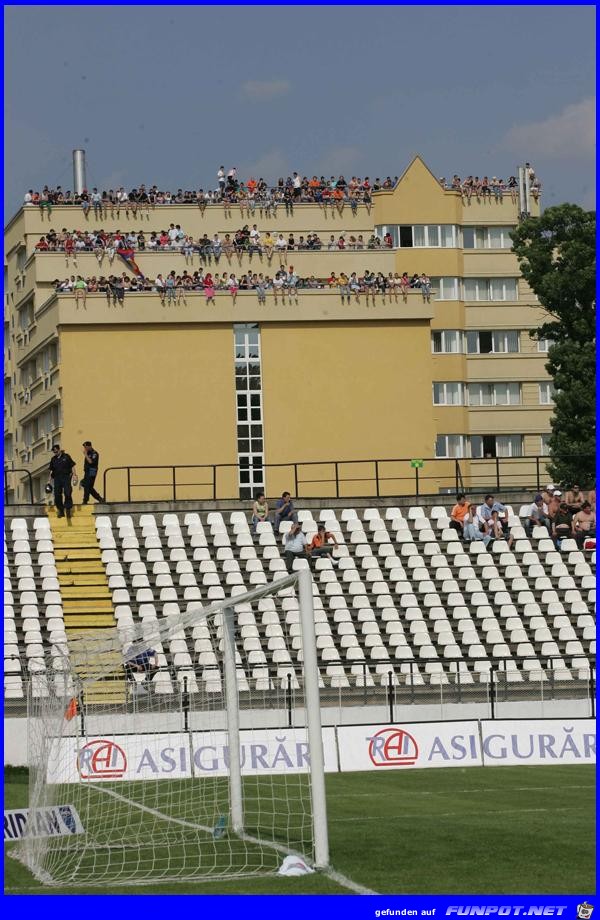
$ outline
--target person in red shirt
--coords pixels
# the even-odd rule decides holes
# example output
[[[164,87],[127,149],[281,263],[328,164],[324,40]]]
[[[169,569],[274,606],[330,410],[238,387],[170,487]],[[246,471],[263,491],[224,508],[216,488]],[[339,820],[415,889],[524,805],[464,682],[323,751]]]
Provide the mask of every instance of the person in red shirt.
[[[332,563],[335,561],[332,558],[334,551],[339,545],[334,535],[326,530],[325,525],[319,523],[317,532],[314,536],[309,546],[310,556],[311,560],[326,556],[330,556]]]

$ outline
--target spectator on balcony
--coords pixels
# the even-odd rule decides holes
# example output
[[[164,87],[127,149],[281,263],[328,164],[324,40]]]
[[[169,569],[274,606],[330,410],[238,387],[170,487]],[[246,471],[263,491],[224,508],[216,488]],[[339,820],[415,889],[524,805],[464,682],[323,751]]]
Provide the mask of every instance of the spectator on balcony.
[[[577,484],[574,484],[569,491],[567,491],[565,499],[570,511],[574,514],[581,510],[586,499],[585,495]]]
[[[212,275],[209,271],[203,278],[203,288],[206,299],[206,304],[212,303],[214,307],[215,303],[215,288],[213,279]]]
[[[349,279],[346,274],[342,272],[338,279],[338,285],[340,292],[342,304],[343,306],[347,299],[348,306],[350,303],[350,283]]]
[[[349,279],[349,289],[354,296],[357,303],[359,302],[359,296],[361,287],[356,272],[352,272],[352,273]]]
[[[294,270],[294,266],[290,265],[287,272],[284,276],[284,289],[287,291],[290,305],[293,297],[295,304],[298,304],[298,290],[299,278],[297,274]]]
[[[266,293],[268,286],[267,280],[264,278],[262,272],[258,276],[255,287],[258,299],[258,303],[264,305],[266,304]]]
[[[277,533],[279,530],[279,526],[282,521],[291,521],[295,523],[298,521],[297,514],[294,508],[290,493],[287,491],[282,494],[281,498],[277,500],[275,508],[275,517],[274,528]]]
[[[375,280],[376,282],[375,274],[367,270],[366,270],[362,280],[366,296],[367,307],[369,303],[369,298],[371,298],[373,306],[375,306],[375,297],[376,287]]]
[[[528,537],[532,538],[533,528],[537,526],[542,526],[546,528],[550,534],[551,530],[551,522],[548,516],[548,510],[543,498],[543,494],[537,494],[532,504],[528,510],[528,515],[525,521],[525,530]]]
[[[278,271],[273,279],[272,286],[275,304],[277,305],[279,296],[281,296],[282,303],[285,304],[285,289],[284,274],[282,271]]]
[[[431,281],[429,277],[426,273],[422,273],[419,279],[419,284],[423,299],[423,303],[424,302],[430,303],[431,291],[432,286]]]
[[[584,501],[581,508],[573,517],[573,526],[574,536],[580,549],[582,550],[586,539],[595,538],[596,534],[596,515],[589,501]]]
[[[75,300],[76,308],[77,308],[80,302],[85,309],[88,286],[80,274],[78,275],[74,285]]]
[[[566,501],[561,501],[552,521],[552,537],[557,548],[560,549],[562,540],[569,537],[573,534],[573,516],[569,510]]]
[[[470,506],[464,493],[459,493],[457,496],[457,500],[450,513],[450,518],[449,527],[457,532],[460,536],[462,538],[464,534],[464,528],[465,522],[470,510]]]
[[[404,302],[407,303],[407,293],[411,287],[411,283],[409,278],[407,272],[403,272],[400,281],[400,288]]]
[[[392,248],[393,246],[393,239],[391,233],[388,231],[385,235],[383,239],[384,246],[388,248]]]
[[[227,288],[232,298],[233,305],[235,306],[239,289],[239,283],[237,278],[235,274],[231,273],[227,281]]]

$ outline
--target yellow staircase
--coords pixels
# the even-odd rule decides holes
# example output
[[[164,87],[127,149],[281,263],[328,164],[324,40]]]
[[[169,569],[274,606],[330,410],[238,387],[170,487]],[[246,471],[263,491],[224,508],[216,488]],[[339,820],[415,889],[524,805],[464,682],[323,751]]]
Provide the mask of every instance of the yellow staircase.
[[[54,507],[47,508],[52,534],[58,579],[60,588],[67,641],[78,639],[83,631],[95,633],[100,641],[105,636],[107,646],[115,635],[116,623],[111,595],[95,531],[93,510],[91,505],[73,507],[71,518],[58,518]],[[117,705],[126,702],[126,683],[118,650],[107,655],[106,651],[99,651],[97,660],[85,659],[77,652],[77,645],[74,641],[70,650],[76,673],[83,679],[97,673],[98,663],[103,666],[115,664],[115,675],[109,679],[94,681],[86,685],[84,692],[84,703],[89,704]]]

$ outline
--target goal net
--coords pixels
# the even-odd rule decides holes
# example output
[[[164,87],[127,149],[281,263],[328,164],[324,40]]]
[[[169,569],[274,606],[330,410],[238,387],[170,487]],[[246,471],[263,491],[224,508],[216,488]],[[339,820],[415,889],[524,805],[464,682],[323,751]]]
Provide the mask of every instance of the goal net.
[[[176,616],[152,617],[73,637],[54,659],[54,670],[43,692],[32,688],[29,699],[30,813],[43,815],[46,824],[30,820],[17,855],[45,884],[66,886],[128,884],[174,880],[224,879],[274,873],[287,855],[300,856],[312,868],[328,867],[323,738],[320,723],[318,677],[310,571],[302,570],[283,579],[205,607],[195,605]]]

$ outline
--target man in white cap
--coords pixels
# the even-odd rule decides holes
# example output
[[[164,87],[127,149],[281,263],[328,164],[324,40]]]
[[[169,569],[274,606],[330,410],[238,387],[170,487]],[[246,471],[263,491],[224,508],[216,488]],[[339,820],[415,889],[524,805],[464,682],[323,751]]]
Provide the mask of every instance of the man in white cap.
[[[555,490],[555,484],[549,483],[541,493],[545,504],[549,506],[553,495]]]

